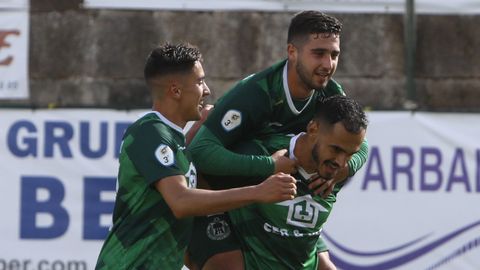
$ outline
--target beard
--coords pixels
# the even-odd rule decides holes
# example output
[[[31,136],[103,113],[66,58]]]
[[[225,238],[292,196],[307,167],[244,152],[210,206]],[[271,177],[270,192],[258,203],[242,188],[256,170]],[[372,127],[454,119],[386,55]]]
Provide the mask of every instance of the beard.
[[[318,149],[318,143],[316,143],[313,147],[311,153],[312,159],[316,165],[316,169],[318,176],[319,176],[324,179],[328,180],[333,178],[335,175],[336,174],[327,173],[323,173],[320,171],[320,167],[323,165],[324,166],[330,166],[328,165],[337,166],[339,165],[329,160],[321,161],[321,157],[319,157],[317,147]]]
[[[308,89],[312,89],[319,90],[324,89],[329,79],[327,79],[324,83],[319,85],[314,82],[311,77],[307,69],[303,64],[299,58],[296,65],[296,71],[302,82]]]

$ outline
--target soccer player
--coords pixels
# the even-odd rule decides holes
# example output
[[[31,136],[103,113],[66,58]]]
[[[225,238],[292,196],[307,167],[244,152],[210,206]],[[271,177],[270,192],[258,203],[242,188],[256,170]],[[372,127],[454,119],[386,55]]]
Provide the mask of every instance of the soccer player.
[[[216,191],[196,189],[196,171],[185,148],[185,138],[182,130],[188,121],[199,119],[204,98],[211,93],[205,82],[205,76],[201,63],[201,55],[197,48],[187,44],[172,45],[166,44],[153,50],[146,61],[144,72],[145,78],[153,98],[153,110],[140,118],[129,127],[124,136],[119,159],[118,188],[113,216],[113,226],[104,243],[97,262],[96,269],[181,269],[183,265],[183,256],[192,231],[193,219],[188,217],[195,215],[204,215],[228,210],[255,202],[270,202],[281,201],[293,198],[296,191],[295,179],[287,174],[277,174],[258,185],[228,190]]]
[[[232,175],[250,177],[264,177],[280,171],[287,173],[295,172],[295,162],[277,154],[272,156],[239,154],[231,151],[232,147],[242,141],[255,139],[261,141],[275,141],[287,134],[297,134],[303,131],[312,118],[317,104],[314,100],[338,94],[345,95],[342,88],[332,77],[336,69],[340,53],[340,34],[342,25],[336,18],[316,11],[305,11],[295,15],[291,21],[288,32],[287,59],[242,80],[223,96],[217,103],[205,122],[200,128],[189,146],[194,161],[201,173],[210,175],[223,176]],[[333,179],[317,179],[309,184],[315,195],[322,193],[325,197],[333,190],[334,184],[351,176],[366,162],[368,151],[367,141],[361,144],[360,150],[352,156],[346,167],[340,169]],[[237,246],[224,243],[214,248],[204,249],[202,255],[194,260],[204,262],[206,270],[213,265],[222,265],[222,254],[229,255],[223,261],[231,261],[233,256],[242,256]],[[271,154],[283,146],[288,144],[288,139],[276,144],[266,143],[270,148],[265,150]],[[240,182],[227,178],[223,178],[226,186]],[[228,224],[228,216],[215,216],[216,219]],[[318,256],[329,257],[321,252]],[[219,259],[218,264],[214,260]]]
[[[229,211],[230,217],[241,244],[246,269],[276,270],[281,269],[307,269],[316,270],[318,266],[317,243],[321,230],[331,211],[341,185],[338,185],[328,197],[324,198],[318,195],[314,195],[308,187],[312,175],[318,175],[325,179],[334,178],[341,168],[346,167],[349,159],[358,151],[365,136],[367,125],[366,115],[354,100],[343,96],[332,96],[321,102],[312,121],[308,124],[306,133],[301,133],[290,139],[289,148],[289,157],[298,161],[298,171],[295,175],[298,190],[296,199],[277,203],[260,203]],[[233,148],[244,153],[266,154],[263,146],[253,141]]]

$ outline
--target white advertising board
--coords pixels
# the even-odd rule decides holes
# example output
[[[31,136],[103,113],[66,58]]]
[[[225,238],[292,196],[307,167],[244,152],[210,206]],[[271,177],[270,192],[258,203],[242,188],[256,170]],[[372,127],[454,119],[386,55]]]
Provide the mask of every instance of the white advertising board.
[[[29,0],[0,0],[0,9],[25,9],[29,7]]]
[[[477,137],[480,132],[480,114],[406,113],[392,113],[371,113],[367,135],[370,146],[369,159],[363,167],[339,194],[332,214],[326,224],[324,234],[331,251],[331,255],[339,268],[351,270],[364,269],[375,270],[398,269],[434,269],[469,270],[480,269],[480,142]]]
[[[272,11],[294,11],[314,9],[334,13],[338,12],[347,13],[403,13],[405,9],[405,0],[231,0],[227,1],[221,0],[180,0],[176,1],[164,0],[139,0],[135,1],[127,0],[85,0],[84,5],[88,8],[135,9],[157,9],[180,10],[249,10]],[[480,2],[476,0],[416,0],[415,3],[417,13],[446,14],[476,14],[480,13]]]
[[[23,99],[28,98],[29,94],[28,65],[29,24],[29,10],[0,10],[0,99]]]
[[[480,269],[480,209],[480,144],[477,137],[480,132],[480,114],[441,114],[397,112],[371,112],[368,136],[371,149],[370,156],[364,167],[339,194],[338,200],[324,230],[324,236],[330,248],[331,256],[340,269],[350,270],[417,269],[469,270]],[[5,110],[0,110],[0,210],[2,217],[0,224],[0,269],[94,269],[97,256],[110,225],[115,193],[115,183],[118,166],[117,155],[123,132],[143,111],[87,110],[74,109],[54,110]]]

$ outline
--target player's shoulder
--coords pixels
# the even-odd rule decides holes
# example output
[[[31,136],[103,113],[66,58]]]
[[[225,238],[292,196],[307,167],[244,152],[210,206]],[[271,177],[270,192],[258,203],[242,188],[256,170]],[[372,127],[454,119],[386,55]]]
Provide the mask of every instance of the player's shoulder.
[[[176,140],[182,136],[182,132],[179,127],[175,126],[167,120],[162,119],[156,112],[150,112],[143,115],[130,126],[126,131],[126,135],[130,135],[138,139],[142,140],[146,140],[150,137],[155,137],[163,139],[166,142],[172,142]]]
[[[324,92],[325,96],[342,95],[346,95],[344,90],[341,84],[333,79],[330,79],[328,83],[323,92]]]
[[[274,92],[283,90],[282,79],[282,73],[286,60],[283,60],[259,72],[250,75],[244,78],[237,83],[231,91],[248,91],[252,93],[260,93],[270,95]]]

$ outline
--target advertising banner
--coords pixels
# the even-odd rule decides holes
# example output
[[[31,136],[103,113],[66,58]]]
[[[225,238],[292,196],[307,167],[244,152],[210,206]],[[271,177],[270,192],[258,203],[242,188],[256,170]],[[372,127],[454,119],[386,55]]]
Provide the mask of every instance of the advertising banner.
[[[405,269],[423,269],[466,270],[480,269],[480,173],[480,144],[477,137],[480,132],[480,114],[442,114],[398,112],[371,112],[369,116],[370,124],[367,134],[370,146],[370,157],[364,166],[339,193],[338,200],[323,232],[332,258],[340,269]],[[0,269],[44,270],[49,269],[94,269],[96,259],[111,222],[116,187],[117,159],[123,133],[144,111],[124,111],[93,109],[24,110],[0,110],[0,210],[2,214],[0,225]]]
[[[29,0],[0,0],[0,9],[25,9],[29,7]]]
[[[29,10],[4,10],[0,9],[0,99],[24,99],[29,97],[28,64],[29,20]]]
[[[314,9],[333,13],[337,12],[346,13],[403,13],[405,9],[405,0],[231,0],[227,1],[221,0],[212,0],[208,1],[198,0],[181,0],[177,1],[161,0],[139,0],[135,1],[121,0],[85,0],[85,6],[89,8],[144,9],[194,10],[250,10],[273,11],[294,11]],[[476,14],[480,13],[480,2],[476,0],[416,0],[415,3],[417,13],[448,14]]]
[[[330,248],[331,255],[339,268],[352,270],[363,269],[373,270],[396,269],[434,269],[469,270],[480,269],[480,142],[477,137],[480,132],[480,114],[410,113],[390,113],[371,113],[367,135],[370,147],[369,158],[364,166],[338,195],[337,202],[324,230],[324,236]]]

